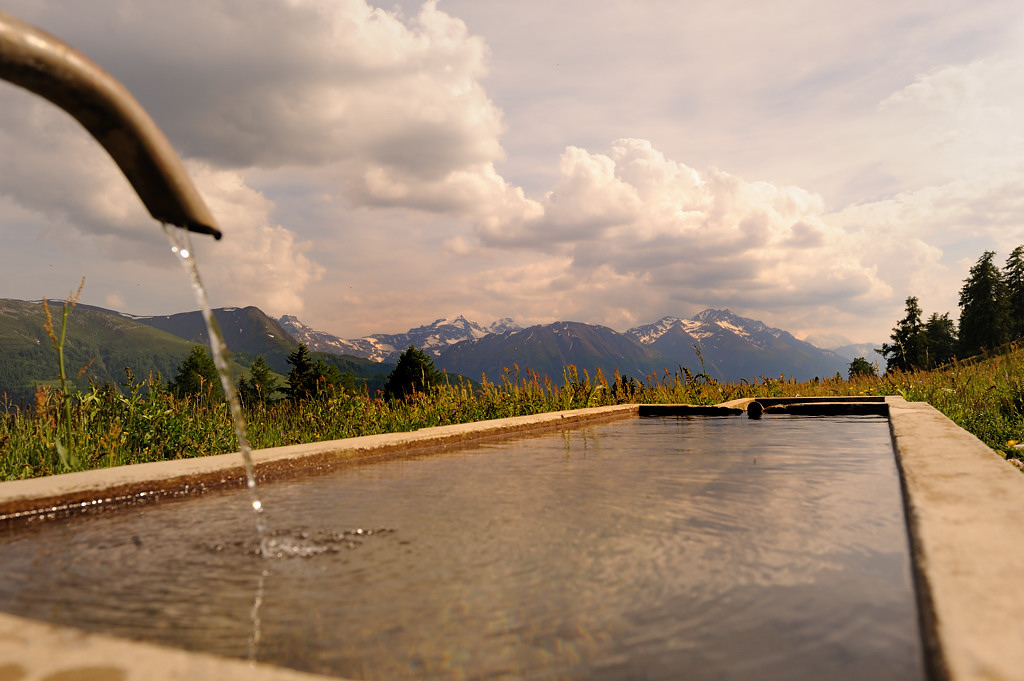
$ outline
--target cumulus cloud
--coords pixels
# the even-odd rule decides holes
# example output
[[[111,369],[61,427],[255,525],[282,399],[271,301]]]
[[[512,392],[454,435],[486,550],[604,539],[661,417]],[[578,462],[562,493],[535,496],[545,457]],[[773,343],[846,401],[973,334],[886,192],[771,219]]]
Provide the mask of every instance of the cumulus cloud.
[[[204,164],[194,162],[189,164],[189,170],[214,214],[219,216],[224,238],[202,250],[204,277],[208,286],[212,285],[223,299],[256,302],[265,311],[273,315],[301,313],[305,306],[304,294],[308,286],[323,276],[324,268],[307,256],[313,244],[299,239],[295,232],[272,222],[273,202],[246,185],[241,177],[233,171],[215,170]]]
[[[249,3],[174,3],[98,0],[85,15],[71,12],[61,3],[14,3],[10,10],[79,47],[124,82],[163,127],[174,145],[187,157],[202,162],[190,165],[200,189],[229,236],[209,254],[224,290],[275,311],[300,310],[304,289],[323,272],[290,227],[274,223],[274,205],[245,183],[248,168],[319,168],[326,194],[343,192],[349,201],[371,205],[407,205],[440,212],[472,213],[482,204],[494,215],[503,204],[520,213],[528,203],[518,188],[508,186],[494,169],[493,161],[500,158],[501,115],[477,82],[485,69],[486,48],[482,40],[469,35],[464,24],[427,2],[411,20],[374,8],[362,0],[270,2],[255,8]],[[0,169],[0,193],[31,209],[93,235],[115,237],[108,252],[126,260],[140,255],[125,243],[149,235],[152,222],[113,163],[78,126],[47,103],[5,86],[0,92],[0,153],[19,162]]]
[[[0,156],[9,161],[0,165],[0,192],[26,207],[40,212],[55,222],[80,225],[84,230],[97,234],[114,234],[126,239],[137,239],[139,225],[152,220],[120,171],[103,149],[75,121],[43,100],[11,86],[4,85],[0,95]]]
[[[502,154],[496,138],[501,129],[500,114],[487,98],[478,80],[485,70],[486,44],[470,35],[462,22],[436,9],[436,0],[425,3],[418,15],[408,21],[359,0],[250,2],[231,0],[214,4],[199,2],[166,3],[153,0],[95,0],[87,16],[71,18],[62,3],[24,3],[25,17],[49,28],[105,66],[128,86],[144,105],[161,113],[159,121],[186,155],[233,167],[331,163],[347,159],[368,160],[413,176],[436,177],[467,164],[498,158]]]
[[[851,300],[889,292],[872,267],[861,262],[863,244],[826,220],[822,199],[797,187],[779,187],[763,182],[751,182],[718,170],[702,173],[667,158],[646,140],[624,139],[616,141],[606,155],[570,147],[561,158],[562,177],[540,204],[542,214],[518,222],[480,227],[479,236],[487,246],[548,250],[553,242],[564,245],[559,251],[570,257],[564,276],[589,287],[594,284],[591,273],[602,272],[601,280],[632,287],[643,281],[646,296],[700,305],[725,304],[749,308],[753,306],[840,305]]]
[[[86,17],[71,18],[61,3],[16,3],[13,9],[83,50],[125,83],[162,126],[174,145],[185,155],[225,169],[315,167],[334,193],[340,192],[355,204],[385,206],[403,205],[430,211],[477,215],[482,204],[521,215],[535,209],[518,188],[507,185],[493,167],[505,155],[498,139],[503,130],[501,114],[479,82],[486,72],[487,47],[480,37],[470,35],[464,23],[438,9],[436,0],[427,0],[413,18],[373,7],[363,0],[265,2],[256,7],[240,0],[217,3],[167,3],[150,0],[97,0]]]
[[[883,275],[899,300],[911,295],[918,296],[926,311],[951,312],[954,318],[958,315],[958,292],[970,265],[986,250],[996,250],[1002,258],[1024,241],[1024,224],[1020,219],[1024,206],[1024,170],[999,169],[901,193],[880,201],[848,206],[828,216],[829,221],[849,231],[863,246],[862,251]]]
[[[848,336],[864,320],[886,329],[907,295],[957,287],[956,261],[997,245],[1019,243],[1024,144],[1017,120],[1024,105],[1024,61],[1014,52],[979,58],[1001,31],[991,22],[1006,6],[993,0],[948,9],[873,1],[853,12],[811,2],[763,12],[649,2],[579,12],[584,3],[525,2],[513,11],[462,0],[400,1],[405,9],[379,9],[366,0],[91,1],[87,12],[68,1],[10,0],[6,9],[67,39],[123,80],[169,135],[225,229],[225,241],[199,248],[207,279],[224,304],[258,304],[275,313],[308,310],[314,323],[338,306],[370,323],[359,331],[401,330],[432,316],[472,310],[531,321],[572,318],[620,328],[710,306],[729,307],[797,331],[844,324]],[[0,166],[0,196],[62,228],[103,241],[103,253],[128,268],[152,252],[153,223],[103,150],[53,107],[3,85],[0,89],[0,156],[18,161]]]
[[[0,157],[18,161],[0,164],[0,194],[41,218],[55,234],[49,237],[54,249],[69,247],[73,258],[81,255],[81,237],[86,235],[102,246],[95,253],[122,263],[148,263],[157,270],[172,268],[157,224],[149,215],[112,159],[76,122],[46,102],[25,93],[7,92],[9,106],[0,109]],[[322,269],[305,254],[310,245],[301,242],[293,231],[273,222],[274,204],[247,185],[236,171],[215,171],[206,164],[190,162],[188,171],[227,235],[210,253],[205,278],[230,300],[258,303],[274,313],[302,308],[304,289],[321,275]],[[124,300],[123,294],[116,291],[104,295],[104,303],[112,305]],[[75,265],[75,271],[87,265]]]
[[[900,298],[918,295],[926,310],[948,311],[957,316],[957,292],[970,264],[987,249],[1004,255],[1024,241],[1024,224],[1020,217],[1024,208],[1024,137],[1018,121],[1024,104],[1024,56],[1018,48],[1005,54],[931,68],[880,101],[872,125],[880,138],[869,142],[885,148],[884,167],[908,188],[876,200],[844,206],[826,218],[874,248],[866,253]]]

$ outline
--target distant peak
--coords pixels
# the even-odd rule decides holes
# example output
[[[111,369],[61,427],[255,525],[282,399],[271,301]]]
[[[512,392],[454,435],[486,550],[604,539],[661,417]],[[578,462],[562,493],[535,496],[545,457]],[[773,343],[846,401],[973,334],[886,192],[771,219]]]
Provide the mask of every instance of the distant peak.
[[[728,319],[737,317],[728,309],[720,309],[708,308],[695,315],[693,319],[700,321],[711,321],[721,319]]]
[[[436,319],[428,326],[433,327],[437,327],[449,325],[474,325],[461,314],[454,318],[445,317]]]
[[[523,328],[511,318],[506,317],[493,321],[486,330],[492,333],[503,333],[511,331],[517,331]]]

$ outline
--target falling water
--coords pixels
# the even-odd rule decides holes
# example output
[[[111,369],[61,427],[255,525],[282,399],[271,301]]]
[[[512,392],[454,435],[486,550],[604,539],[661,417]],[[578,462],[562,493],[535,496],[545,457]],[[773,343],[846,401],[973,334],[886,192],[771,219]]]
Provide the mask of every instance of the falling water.
[[[206,290],[201,280],[195,259],[188,230],[175,227],[164,223],[163,228],[170,240],[172,252],[179,258],[189,275],[192,286],[208,330],[213,357],[229,407],[232,423],[242,458],[252,507],[255,514],[260,554],[266,558],[267,554],[265,523],[263,516],[263,506],[257,492],[255,468],[246,432],[244,418],[231,376],[225,341],[210,306]]]

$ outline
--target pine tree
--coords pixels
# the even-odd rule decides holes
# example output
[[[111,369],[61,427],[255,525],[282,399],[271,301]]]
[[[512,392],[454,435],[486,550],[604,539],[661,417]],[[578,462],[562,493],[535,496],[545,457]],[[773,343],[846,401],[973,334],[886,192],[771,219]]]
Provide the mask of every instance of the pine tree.
[[[395,368],[388,377],[383,389],[385,396],[391,399],[399,399],[416,392],[428,392],[431,386],[444,382],[444,375],[436,369],[430,357],[410,344],[407,350],[402,353]]]
[[[924,326],[921,320],[922,311],[919,305],[917,297],[911,296],[906,299],[906,316],[898,322],[890,337],[893,343],[883,345],[880,352],[886,359],[886,371],[899,370],[907,371],[917,368],[924,368],[927,363],[926,346],[924,331]]]
[[[314,370],[314,365],[308,348],[304,343],[300,343],[297,349],[288,355],[286,361],[292,366],[287,379],[288,384],[284,391],[294,401],[301,401],[315,396],[317,389],[317,376]]]
[[[1024,245],[1015,248],[1010,254],[1003,272],[1007,288],[1010,340],[1016,340],[1024,338]]]
[[[1007,284],[1001,271],[993,264],[994,252],[986,251],[969,271],[969,275],[961,289],[959,302],[961,310],[959,334],[960,357],[968,357],[997,347],[1008,342],[1010,332],[1008,303],[1009,299]]]
[[[329,386],[341,389],[354,387],[354,381],[351,380],[351,376],[344,373],[335,365],[328,362],[323,359],[317,359],[312,367],[317,380],[317,391]]]
[[[855,377],[866,376],[876,376],[877,372],[875,364],[869,363],[865,357],[857,357],[852,360],[848,368],[848,378],[852,381]]]
[[[260,354],[250,368],[248,381],[243,375],[238,382],[238,394],[241,401],[248,406],[259,404],[268,404],[274,401],[274,394],[278,391],[279,385],[278,380],[262,356]]]
[[[934,313],[929,316],[924,328],[926,354],[928,359],[927,368],[931,368],[945,364],[954,359],[956,355],[958,343],[954,322],[950,318],[948,312],[941,315]]]
[[[213,360],[204,346],[196,345],[178,367],[177,374],[172,383],[168,387],[176,397],[197,396],[207,396],[214,401],[224,401],[224,395],[218,372]]]

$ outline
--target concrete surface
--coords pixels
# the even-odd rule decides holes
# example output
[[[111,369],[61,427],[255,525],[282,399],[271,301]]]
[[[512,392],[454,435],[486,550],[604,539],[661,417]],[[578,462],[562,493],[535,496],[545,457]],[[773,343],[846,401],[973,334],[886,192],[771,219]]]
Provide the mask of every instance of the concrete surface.
[[[891,428],[902,481],[923,622],[924,635],[933,679],[937,681],[997,680],[1004,681],[1024,679],[1024,475],[996,453],[926,403],[908,403],[901,398],[888,398]]]
[[[927,404],[909,403],[898,397],[885,399],[904,492],[929,672],[933,681],[1010,681],[1024,676],[1024,475]],[[132,681],[136,679],[253,679],[257,681],[289,681],[324,677],[123,640],[0,614],[0,681]],[[14,525],[51,514],[91,512],[119,498],[135,502],[215,487],[241,484],[241,468],[236,454],[95,471],[0,484],[0,520]],[[294,468],[329,467],[424,451],[527,430],[572,427],[591,421],[633,417],[639,410],[635,404],[480,423],[258,451],[255,455],[260,475],[285,475]],[[745,409],[751,400],[737,400],[721,406]]]
[[[0,613],[0,681],[183,681],[188,680],[211,681],[309,681],[329,678],[295,671],[126,640],[99,634],[92,634]]]

